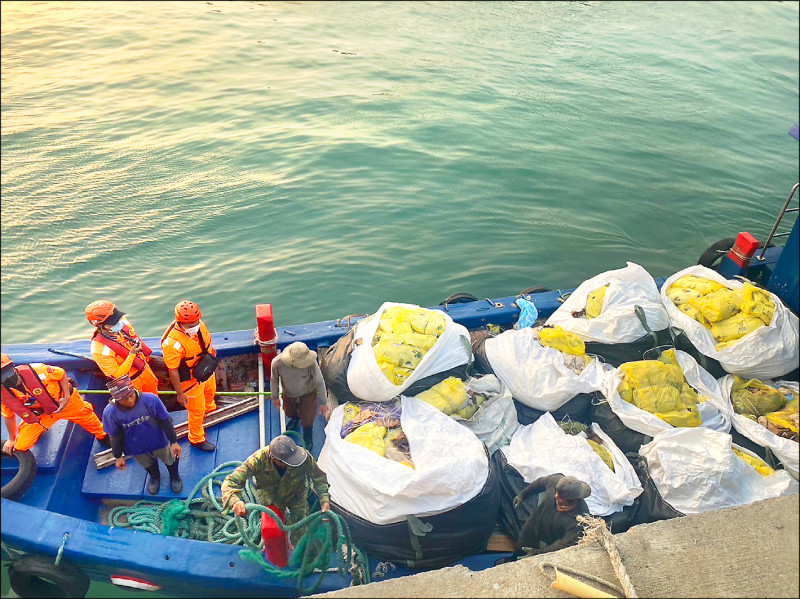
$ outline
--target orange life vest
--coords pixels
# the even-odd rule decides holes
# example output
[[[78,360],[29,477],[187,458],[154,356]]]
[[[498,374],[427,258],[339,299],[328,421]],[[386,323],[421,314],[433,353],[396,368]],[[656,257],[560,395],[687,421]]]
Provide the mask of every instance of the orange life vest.
[[[27,394],[27,398],[17,396],[24,394],[17,389],[13,392],[4,385],[0,386],[0,399],[4,405],[17,415],[25,422],[33,424],[39,423],[39,416],[43,413],[50,414],[59,408],[59,402],[52,397],[36,372],[28,365],[21,365],[16,367],[16,371]]]

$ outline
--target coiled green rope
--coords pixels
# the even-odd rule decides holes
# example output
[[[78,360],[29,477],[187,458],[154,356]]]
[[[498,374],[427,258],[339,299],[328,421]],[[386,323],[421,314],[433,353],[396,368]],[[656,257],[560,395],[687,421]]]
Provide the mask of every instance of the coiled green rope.
[[[354,546],[347,523],[338,514],[331,512],[315,512],[292,525],[285,525],[273,511],[257,503],[250,479],[246,484],[243,494],[248,515],[246,519],[228,514],[222,507],[214,490],[242,462],[232,461],[219,465],[196,485],[186,500],[175,499],[167,502],[138,501],[132,506],[118,506],[109,511],[108,520],[111,526],[131,528],[169,536],[246,546],[240,553],[241,558],[258,563],[269,574],[281,579],[296,578],[299,594],[309,594],[318,590],[330,565],[332,551],[336,553],[338,573],[343,576],[351,575],[353,585],[369,583],[369,568],[366,555]],[[278,568],[265,560],[263,542],[261,535],[261,512],[268,514],[283,532],[290,532],[303,527],[308,527],[291,556],[287,568]],[[313,574],[315,570],[320,570],[320,577],[308,588],[303,587],[303,579]],[[203,497],[195,497],[201,490]]]

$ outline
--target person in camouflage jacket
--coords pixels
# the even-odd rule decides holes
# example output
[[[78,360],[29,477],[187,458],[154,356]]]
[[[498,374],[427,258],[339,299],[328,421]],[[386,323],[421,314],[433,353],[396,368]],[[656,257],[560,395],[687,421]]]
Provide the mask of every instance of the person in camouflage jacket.
[[[297,446],[288,436],[280,435],[272,440],[269,446],[258,450],[224,479],[222,486],[222,503],[224,510],[229,508],[237,515],[243,517],[247,514],[242,494],[248,478],[255,477],[256,495],[257,501],[264,506],[275,505],[286,513],[286,524],[293,524],[308,516],[309,512],[306,490],[309,483],[320,502],[320,508],[322,512],[328,511],[330,499],[326,475],[318,466],[312,455],[306,450]],[[290,539],[295,547],[305,533],[306,527],[291,532]]]

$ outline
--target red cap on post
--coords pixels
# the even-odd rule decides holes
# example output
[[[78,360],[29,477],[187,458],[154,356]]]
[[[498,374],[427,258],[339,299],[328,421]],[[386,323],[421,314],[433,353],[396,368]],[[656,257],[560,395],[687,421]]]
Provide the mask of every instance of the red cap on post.
[[[741,268],[746,268],[758,248],[761,245],[757,239],[747,232],[740,232],[733,247],[728,253],[727,257],[731,259],[736,264]]]
[[[262,357],[266,372],[269,373],[272,361],[277,354],[277,333],[274,324],[272,308],[271,304],[260,304],[256,306],[257,332],[257,342],[261,349]]]

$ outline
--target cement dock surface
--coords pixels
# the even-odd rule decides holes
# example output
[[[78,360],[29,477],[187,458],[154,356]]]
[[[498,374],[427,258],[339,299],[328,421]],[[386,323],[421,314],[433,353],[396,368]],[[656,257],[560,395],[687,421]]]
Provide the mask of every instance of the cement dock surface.
[[[639,597],[800,597],[800,495],[794,495],[757,502],[747,505],[636,526],[613,537],[631,582]],[[598,545],[573,547],[476,572],[457,566],[318,595],[314,597],[418,597],[441,598],[470,597],[573,597],[551,587],[552,570],[542,573],[538,567],[540,562],[549,562],[579,570],[619,585],[606,552]]]

